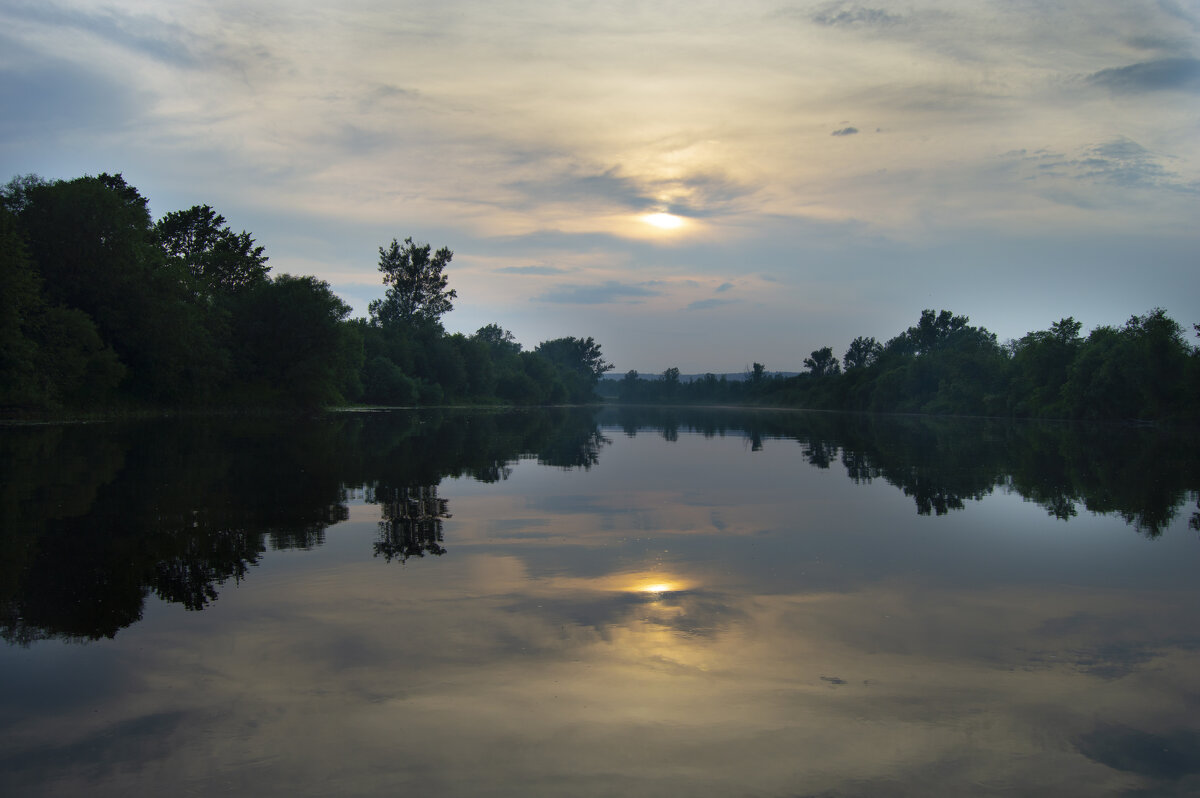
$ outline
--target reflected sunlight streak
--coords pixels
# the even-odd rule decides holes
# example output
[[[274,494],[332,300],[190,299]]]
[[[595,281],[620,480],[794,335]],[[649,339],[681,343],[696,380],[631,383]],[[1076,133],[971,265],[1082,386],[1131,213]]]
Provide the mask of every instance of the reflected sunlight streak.
[[[626,591],[652,597],[670,593],[679,593],[691,589],[693,585],[680,579],[658,573],[638,574],[621,588]]]

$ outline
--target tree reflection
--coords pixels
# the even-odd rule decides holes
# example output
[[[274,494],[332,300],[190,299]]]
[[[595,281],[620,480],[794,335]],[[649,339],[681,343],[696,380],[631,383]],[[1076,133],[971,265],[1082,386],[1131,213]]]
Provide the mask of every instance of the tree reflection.
[[[376,494],[382,508],[382,519],[379,523],[379,539],[374,545],[375,556],[383,556],[388,563],[395,559],[403,563],[412,557],[423,557],[426,553],[437,556],[447,553],[442,544],[444,539],[443,520],[452,517],[448,511],[448,501],[438,496],[437,485],[429,486],[411,486],[390,489],[386,498],[382,499]]]
[[[331,415],[320,419],[238,418],[0,428],[0,638],[19,645],[50,637],[81,641],[110,637],[140,619],[148,594],[199,611],[218,599],[222,584],[248,578],[267,550],[310,549],[322,545],[329,527],[349,517],[347,485],[371,486],[362,498],[381,504],[380,534],[374,552],[388,562],[445,553],[443,520],[450,518],[447,500],[437,494],[444,476],[467,476],[487,482],[506,479],[513,463],[526,457],[563,468],[590,468],[608,441],[600,434],[590,410],[576,408],[534,412],[427,412]]]
[[[1066,521],[1078,515],[1080,507],[1094,513],[1116,515],[1145,537],[1156,538],[1177,518],[1184,505],[1200,494],[1200,432],[1189,429],[1149,429],[1118,425],[1092,426],[1064,423],[1013,422],[987,419],[881,416],[812,412],[623,406],[600,414],[602,424],[618,424],[628,436],[640,430],[690,432],[708,437],[741,434],[757,452],[771,439],[799,442],[804,459],[816,468],[829,468],[839,460],[855,484],[884,479],[913,500],[919,515],[942,515],[961,510],[997,490],[1014,492],[1044,508],[1050,516]],[[1200,508],[1188,523],[1200,531]]]

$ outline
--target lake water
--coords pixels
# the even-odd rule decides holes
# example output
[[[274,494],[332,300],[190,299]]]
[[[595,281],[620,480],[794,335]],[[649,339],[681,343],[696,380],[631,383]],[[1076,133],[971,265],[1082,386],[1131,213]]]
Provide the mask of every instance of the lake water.
[[[1200,465],[1195,435],[1154,430],[773,412],[608,409],[508,412],[393,411],[291,419],[219,419],[1,427],[0,633],[0,794],[15,796],[267,795],[614,796],[1194,795],[1200,793]]]

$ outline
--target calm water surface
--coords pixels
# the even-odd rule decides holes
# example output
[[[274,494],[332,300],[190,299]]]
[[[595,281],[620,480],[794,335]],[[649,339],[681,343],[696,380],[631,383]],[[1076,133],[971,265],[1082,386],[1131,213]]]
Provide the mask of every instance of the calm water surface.
[[[1193,795],[1200,793],[1200,466],[1195,438],[1180,432],[811,414],[613,410],[347,413],[294,421],[204,420],[0,428],[0,794],[17,796],[260,795],[632,796]]]

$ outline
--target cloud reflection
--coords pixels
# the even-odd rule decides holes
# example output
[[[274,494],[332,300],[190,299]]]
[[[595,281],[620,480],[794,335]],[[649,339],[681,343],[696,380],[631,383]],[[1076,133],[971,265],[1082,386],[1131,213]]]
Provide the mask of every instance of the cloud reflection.
[[[665,591],[648,603],[638,597],[658,586],[696,584],[682,568],[668,572],[615,572],[590,580],[543,578],[527,558],[474,555],[395,578],[392,570],[364,565],[295,589],[254,590],[255,613],[212,624],[212,632],[238,645],[194,647],[177,628],[154,622],[136,636],[155,642],[137,672],[157,689],[134,702],[119,694],[105,708],[117,734],[165,711],[159,704],[179,702],[225,706],[227,714],[183,732],[176,748],[157,747],[138,784],[161,787],[190,747],[221,767],[235,767],[248,788],[271,790],[241,758],[287,765],[283,785],[309,795],[335,764],[348,792],[369,792],[384,783],[462,796],[485,789],[516,795],[550,795],[570,784],[603,794],[662,795],[664,770],[671,772],[670,792],[708,797],[749,788],[759,793],[869,795],[901,782],[919,792],[997,783],[1022,794],[1094,795],[1111,789],[1112,778],[1094,762],[1114,763],[1134,785],[1161,786],[1192,776],[1176,759],[1157,765],[1117,757],[1113,735],[1093,731],[1094,706],[1127,730],[1153,728],[1174,712],[1163,708],[1196,684],[1197,652],[1166,643],[1152,662],[1115,683],[1080,671],[1072,661],[1074,642],[1035,632],[1051,619],[1107,604],[1098,591],[1026,590],[1016,604],[1007,592],[930,591],[900,584],[813,595],[756,593],[749,583],[713,591]],[[609,618],[589,626],[574,620],[573,604],[588,595],[614,598]],[[1165,618],[1137,634],[1161,638],[1181,620],[1166,596],[1152,605]],[[238,753],[215,742],[237,729]],[[101,771],[100,794],[122,780]],[[398,739],[420,739],[419,750],[387,744]],[[294,729],[311,726],[321,730],[298,740]],[[723,623],[705,617],[706,607],[722,614]],[[707,634],[694,633],[698,619],[706,621]],[[87,768],[86,756],[67,775]]]

